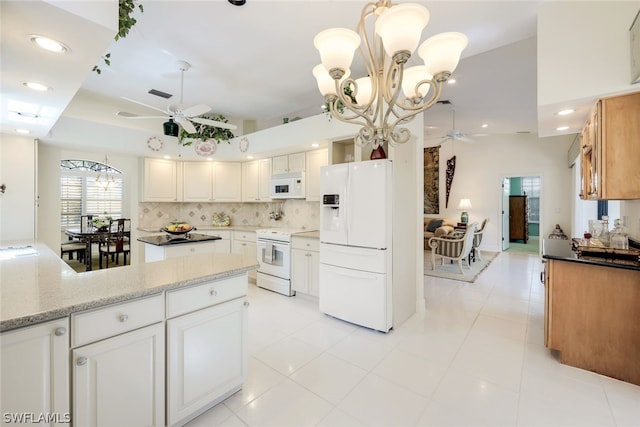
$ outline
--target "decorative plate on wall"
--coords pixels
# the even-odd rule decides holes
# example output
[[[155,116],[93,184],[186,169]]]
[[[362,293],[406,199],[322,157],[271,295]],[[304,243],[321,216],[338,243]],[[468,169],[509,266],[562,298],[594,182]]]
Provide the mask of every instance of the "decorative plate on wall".
[[[162,139],[156,136],[151,136],[147,141],[147,146],[151,151],[158,152],[162,150],[164,146],[164,143]]]
[[[240,139],[239,143],[239,147],[240,151],[244,153],[245,152],[248,150],[249,146],[249,141],[247,137],[244,137]]]
[[[201,156],[205,156],[205,157],[214,155],[217,149],[217,143],[211,139],[205,140],[199,140],[196,142],[194,147],[197,154]]]

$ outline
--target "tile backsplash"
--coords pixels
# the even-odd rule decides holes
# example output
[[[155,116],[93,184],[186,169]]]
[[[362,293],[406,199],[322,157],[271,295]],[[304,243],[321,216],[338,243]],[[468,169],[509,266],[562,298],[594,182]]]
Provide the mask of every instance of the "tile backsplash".
[[[222,212],[230,216],[231,225],[238,225],[302,229],[309,230],[318,230],[319,224],[319,202],[309,202],[302,200],[287,199],[287,200],[264,203],[164,203],[140,202],[138,206],[139,217],[138,221],[139,227],[146,229],[159,229],[174,220],[187,222],[195,226],[212,225],[212,214]],[[277,221],[270,218],[270,212],[282,212],[281,218]]]

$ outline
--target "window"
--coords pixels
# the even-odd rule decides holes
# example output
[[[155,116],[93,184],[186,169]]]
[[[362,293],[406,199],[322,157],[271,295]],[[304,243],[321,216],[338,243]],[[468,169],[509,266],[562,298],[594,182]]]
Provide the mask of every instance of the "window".
[[[86,160],[62,160],[60,164],[61,172],[60,184],[61,212],[60,224],[62,229],[71,228],[80,228],[80,215],[107,215],[116,218],[122,217],[122,205],[124,177],[122,172],[108,165],[105,158],[105,164]]]

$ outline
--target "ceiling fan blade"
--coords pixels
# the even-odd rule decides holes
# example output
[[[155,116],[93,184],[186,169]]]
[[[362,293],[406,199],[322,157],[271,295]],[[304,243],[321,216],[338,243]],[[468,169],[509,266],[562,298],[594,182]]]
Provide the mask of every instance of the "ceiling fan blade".
[[[199,117],[194,117],[189,119],[192,121],[198,123],[203,124],[214,127],[233,130],[237,129],[237,126],[232,124],[227,123],[220,121],[212,120]]]
[[[182,110],[182,114],[186,117],[192,118],[190,117],[198,116],[210,111],[211,109],[210,107],[204,104],[199,104]]]
[[[468,143],[475,143],[476,141],[463,135],[460,135],[455,138],[463,142]]]
[[[182,126],[185,131],[190,134],[196,133],[198,131],[197,130],[189,120],[183,117],[175,117],[175,119],[174,119],[178,124]]]
[[[158,118],[165,119],[168,117],[166,116],[142,116],[132,113],[121,111],[119,111],[115,114],[118,116],[130,119],[145,119]]]
[[[122,97],[122,99],[124,99],[130,102],[149,108],[154,110],[159,111],[166,114],[166,111],[156,107],[137,101],[126,97]]]

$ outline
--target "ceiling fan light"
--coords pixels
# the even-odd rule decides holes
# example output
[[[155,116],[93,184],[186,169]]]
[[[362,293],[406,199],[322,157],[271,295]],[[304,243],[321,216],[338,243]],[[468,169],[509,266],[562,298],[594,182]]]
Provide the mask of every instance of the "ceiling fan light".
[[[420,81],[432,80],[433,76],[428,73],[426,66],[422,65],[406,68],[403,73],[402,90],[406,98],[423,98],[429,91],[430,85],[426,83],[416,87]]]
[[[407,51],[412,55],[418,45],[423,30],[429,22],[430,14],[427,8],[421,5],[414,3],[404,3],[393,6],[382,13],[377,19],[375,25],[375,30],[382,40],[386,52],[391,58],[398,52],[403,51]]]
[[[169,120],[163,124],[164,135],[177,137],[179,134],[179,126],[172,120],[174,119]]]
[[[468,39],[464,34],[455,32],[449,32],[445,33],[441,33],[431,37],[423,42],[418,49],[418,54],[423,60],[428,72],[435,77],[442,72],[447,72],[452,73],[456,68],[459,62],[461,54],[468,43]]]
[[[328,71],[332,78],[337,79],[342,78],[344,75],[332,75],[332,70],[340,70],[345,73],[350,68],[355,51],[360,46],[360,36],[355,32],[351,30],[343,28],[332,28],[320,32],[314,38],[314,45],[319,52],[323,66]]]

